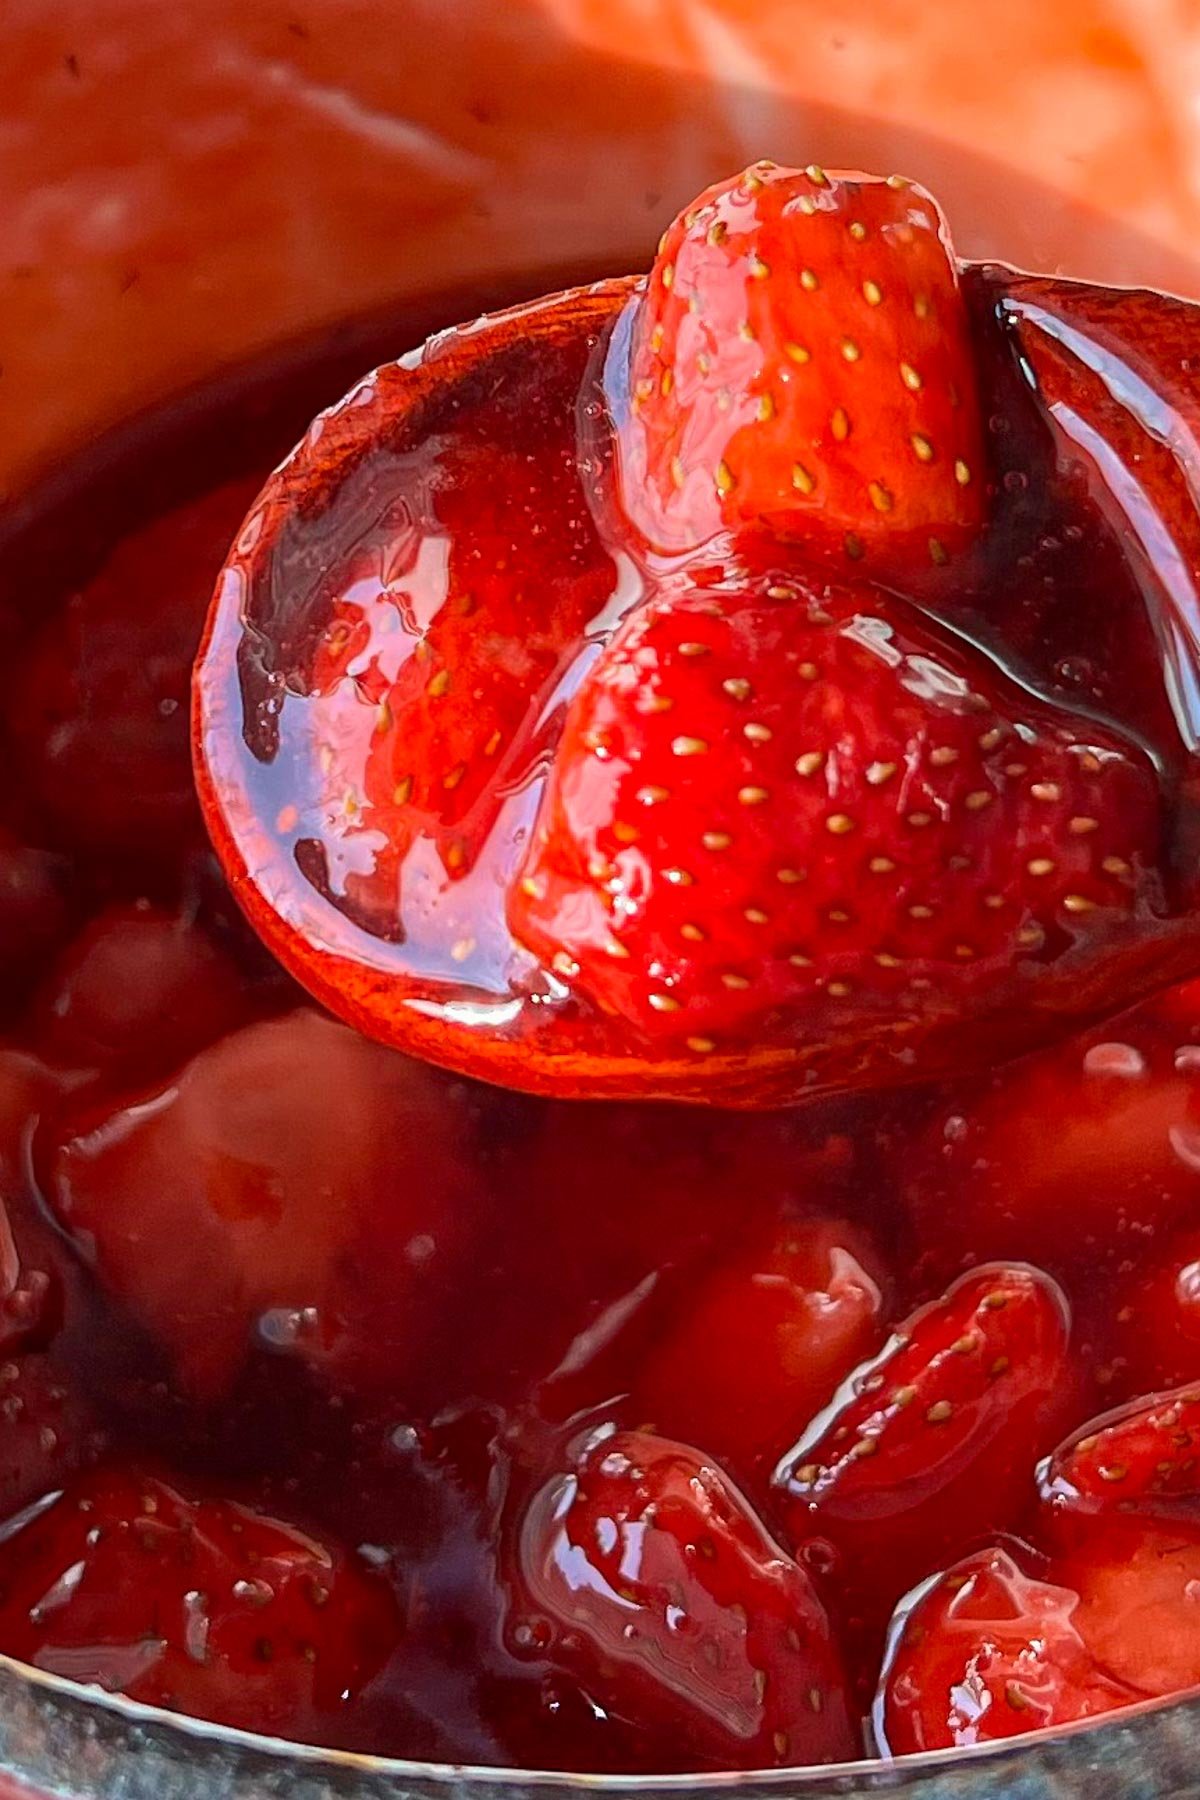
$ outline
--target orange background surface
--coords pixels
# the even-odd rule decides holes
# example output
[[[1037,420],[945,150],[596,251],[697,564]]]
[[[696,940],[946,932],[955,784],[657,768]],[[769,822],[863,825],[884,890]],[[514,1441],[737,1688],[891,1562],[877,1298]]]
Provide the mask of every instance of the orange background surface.
[[[524,0],[5,0],[0,19],[0,489],[15,495],[71,447],[183,382],[364,308],[505,270],[533,290],[556,267],[644,265],[663,221],[703,183],[755,156],[904,171],[933,185],[951,213],[960,250],[1041,267],[1200,292],[1200,0]]]

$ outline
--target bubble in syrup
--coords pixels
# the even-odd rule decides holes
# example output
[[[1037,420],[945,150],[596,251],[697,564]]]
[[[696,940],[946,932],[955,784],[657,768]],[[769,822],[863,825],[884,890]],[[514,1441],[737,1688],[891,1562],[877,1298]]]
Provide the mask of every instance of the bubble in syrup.
[[[436,1242],[432,1235],[423,1233],[413,1237],[406,1246],[405,1253],[409,1262],[417,1267],[428,1262],[436,1253]]]
[[[258,1336],[268,1349],[283,1351],[295,1350],[315,1337],[320,1323],[318,1309],[312,1306],[304,1308],[272,1308],[260,1315],[258,1322]]]

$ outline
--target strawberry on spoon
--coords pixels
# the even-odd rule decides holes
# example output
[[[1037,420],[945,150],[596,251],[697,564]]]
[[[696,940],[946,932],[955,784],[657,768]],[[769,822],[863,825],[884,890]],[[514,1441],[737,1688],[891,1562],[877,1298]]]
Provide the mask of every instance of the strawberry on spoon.
[[[966,314],[945,220],[929,194],[905,180],[787,169],[763,161],[706,191],[669,227],[633,319],[624,379],[629,392],[616,443],[619,501],[627,519],[660,553],[692,550],[724,529],[755,527],[899,580],[971,543],[985,519],[983,436]]]
[[[510,1086],[562,1094],[773,1106],[825,1088],[907,1080],[994,1061],[1192,968],[1181,747],[1144,728],[1164,710],[1067,711],[1036,632],[1015,651],[987,612],[989,556],[1021,569],[1009,505],[989,484],[975,359],[1010,356],[993,308],[970,313],[937,207],[910,184],[758,166],[709,192],[671,228],[648,283],[614,282],[478,322],[378,371],[320,420],[259,498],[222,577],[198,667],[195,710],[198,789],[234,891],[270,947],[318,997],[362,1030],[423,1056]],[[1021,613],[1008,579],[1001,624]]]
[[[1138,916],[1156,908],[1160,808],[1154,776],[1142,753],[1093,723],[1058,716],[903,603],[860,587],[834,587],[778,576],[684,587],[643,605],[618,632],[578,692],[563,729],[529,854],[509,902],[515,935],[643,1039],[668,1040],[693,1055],[794,1056],[798,1062],[852,1072],[909,1043],[928,1065],[988,1018],[1017,1009],[1050,1004],[1102,950],[1114,958],[1136,944]]]

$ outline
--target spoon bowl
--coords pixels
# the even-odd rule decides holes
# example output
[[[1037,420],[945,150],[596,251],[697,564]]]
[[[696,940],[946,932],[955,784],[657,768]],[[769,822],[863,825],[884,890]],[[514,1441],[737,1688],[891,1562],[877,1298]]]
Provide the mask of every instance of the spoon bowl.
[[[766,1032],[752,1048],[695,1058],[663,1043],[632,1043],[624,1024],[571,989],[568,971],[544,966],[510,933],[505,898],[518,877],[568,702],[602,645],[659,572],[606,529],[605,356],[640,284],[631,277],[568,291],[452,329],[369,375],[316,421],[259,495],[223,568],[197,664],[193,716],[196,780],[209,831],[236,896],[264,942],[313,995],[360,1030],[412,1054],[504,1086],[563,1097],[668,1099],[734,1106],[781,1105],[830,1086],[885,1085],[911,1079],[917,1043],[921,1076],[963,1067],[962,1030],[931,1001],[923,1018],[881,1017],[869,1041],[846,1048],[815,1033]],[[1193,720],[1166,716],[1163,694],[1192,701],[1196,606],[1195,523],[1191,435],[1161,442],[1162,418],[1189,418],[1195,399],[1187,363],[1160,368],[1149,413],[1139,353],[1169,314],[1169,345],[1191,329],[1192,308],[1156,295],[1094,310],[1098,289],[967,264],[963,286],[975,318],[987,415],[1020,425],[997,443],[996,516],[974,563],[968,557],[922,605],[978,638],[1049,698],[1078,708],[1070,632],[1089,650],[1114,618],[1128,639],[1163,647],[1129,675],[1110,710],[1172,740],[1165,755],[1191,786]],[[1029,966],[976,1032],[982,1066],[1108,1009],[1115,965],[1129,999],[1195,968],[1194,928],[1176,913],[1114,950],[1098,970],[1079,957]],[[1083,482],[1059,439],[1081,395],[1091,440],[1112,442],[1123,463],[1152,448],[1155,483],[1132,527],[1099,466]],[[1029,574],[1060,523],[1079,547],[1033,588]],[[1160,538],[1171,551],[1164,574],[1153,558]]]

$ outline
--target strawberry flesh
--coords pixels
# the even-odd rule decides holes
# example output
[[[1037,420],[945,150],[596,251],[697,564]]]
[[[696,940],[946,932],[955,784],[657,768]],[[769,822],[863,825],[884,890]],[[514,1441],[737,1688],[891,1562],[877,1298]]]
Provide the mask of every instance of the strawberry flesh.
[[[1079,1593],[1081,1603],[1075,1618],[1081,1634],[1104,1672],[1146,1698],[1184,1693],[1200,1684],[1200,1636],[1196,1625],[1197,1599],[1200,1594],[1200,1531],[1193,1515],[1156,1519],[1110,1513],[1092,1520],[1085,1536],[1054,1564],[1059,1579]]]
[[[1117,1388],[1113,1397],[1146,1394],[1200,1381],[1200,1232],[1193,1226],[1176,1232],[1162,1244],[1152,1244],[1142,1256],[1133,1254],[1135,1246],[1118,1243],[1117,1250],[1126,1250],[1119,1263],[1117,1280],[1104,1295],[1108,1363],[1105,1370],[1108,1385]],[[1200,1172],[1190,1159],[1200,1145],[1200,1106],[1194,1104],[1175,1132],[1176,1187],[1194,1204],[1200,1196]],[[1169,1221],[1173,1209],[1163,1208]]]
[[[760,528],[822,554],[893,577],[941,563],[978,533],[984,517],[985,470],[972,345],[946,224],[933,198],[910,182],[759,164],[707,190],[668,228],[633,319],[617,433],[618,486],[623,514],[657,551],[693,550],[724,529]]]
[[[391,1054],[310,1009],[250,1025],[198,1053],[175,1077],[117,1097],[88,1095],[63,1109],[42,1147],[44,1185],[57,1219],[96,1270],[111,1300],[125,1307],[165,1352],[181,1388],[195,1401],[221,1400],[255,1349],[372,1385],[409,1380],[422,1318],[445,1279],[446,1259],[477,1207],[461,1152],[466,1108],[434,1071]]]
[[[123,1076],[170,1068],[238,1022],[247,1005],[241,972],[202,929],[183,914],[143,903],[113,906],[94,917],[57,959],[34,1002],[37,1049],[51,1062]]]
[[[902,1154],[903,1203],[920,1229],[924,1267],[937,1280],[983,1258],[1026,1257],[1051,1270],[1066,1269],[1086,1250],[1094,1275],[1120,1270],[1133,1250],[1185,1223],[1200,1198],[1200,1089],[1144,1010],[1106,1021],[1103,1026],[999,1069],[985,1081],[949,1096],[936,1108],[929,1124],[905,1143]],[[1113,1306],[1107,1284],[1103,1300],[1108,1328],[1151,1274],[1141,1257],[1135,1281],[1124,1269],[1121,1299]],[[1154,1307],[1138,1306],[1142,1365],[1148,1367]],[[1171,1280],[1164,1267],[1159,1293],[1159,1337],[1165,1332]],[[1181,1245],[1177,1268],[1200,1257],[1200,1239],[1188,1254]],[[1174,1376],[1145,1379],[1141,1388],[1173,1385]]]
[[[467,433],[465,442],[444,446],[424,525],[425,546],[446,543],[443,594],[413,593],[418,583],[397,546],[384,584],[356,573],[315,648],[312,686],[332,754],[326,778],[330,807],[339,807],[347,789],[361,789],[361,819],[348,821],[352,829],[386,835],[387,851],[367,873],[346,858],[346,899],[385,935],[395,930],[405,855],[424,837],[435,843],[444,876],[456,881],[470,872],[495,823],[506,783],[522,780],[536,755],[542,707],[578,652],[586,625],[603,606],[613,587],[612,566],[597,544],[594,525],[578,502],[574,455],[564,444],[548,444],[536,459],[504,446],[478,446]],[[555,571],[554,604],[546,605],[545,571]],[[416,532],[407,553],[416,561]]]

